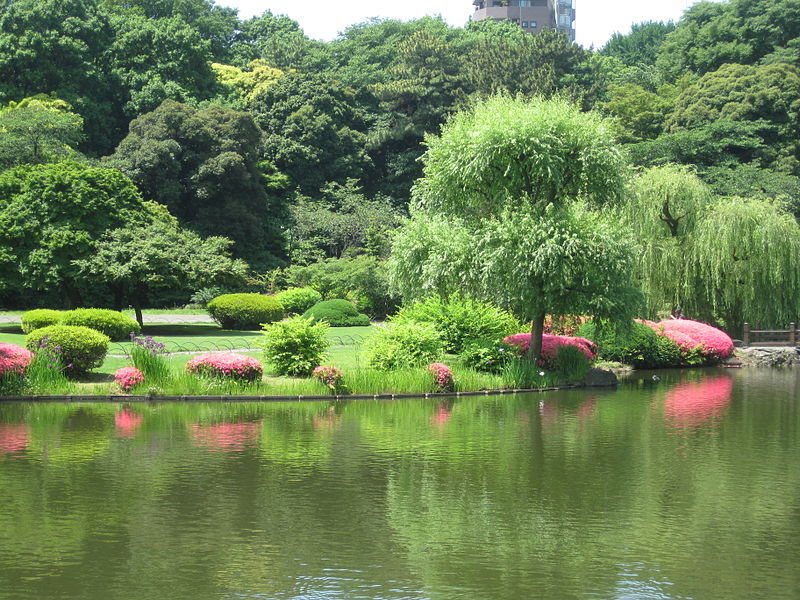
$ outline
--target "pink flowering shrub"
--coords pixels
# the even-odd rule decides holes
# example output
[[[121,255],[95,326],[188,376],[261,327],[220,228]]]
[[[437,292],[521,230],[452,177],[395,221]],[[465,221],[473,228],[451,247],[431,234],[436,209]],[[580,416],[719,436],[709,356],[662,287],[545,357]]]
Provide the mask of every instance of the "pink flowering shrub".
[[[341,379],[342,381],[343,374],[341,370],[334,366],[324,365],[322,366],[317,366],[312,372],[312,376],[317,379],[334,392],[339,392],[342,388]]]
[[[693,353],[699,356],[701,362],[715,362],[726,358],[732,355],[734,351],[733,340],[721,330],[700,322],[684,319],[669,319],[656,323],[645,321],[640,321],[651,327],[657,334],[665,336],[675,342],[685,356]]]
[[[542,351],[540,359],[537,364],[541,367],[551,370],[556,370],[558,367],[556,361],[559,348],[566,345],[571,345],[577,347],[590,361],[594,361],[597,356],[597,345],[592,341],[582,337],[572,337],[557,335],[544,334],[542,341]],[[531,333],[521,333],[504,338],[504,343],[510,344],[518,347],[524,355],[529,350],[531,337]]]
[[[200,355],[189,360],[186,367],[186,371],[191,374],[229,378],[234,380],[251,382],[260,380],[263,373],[262,365],[258,360],[245,355],[229,352],[214,352]]]
[[[117,370],[114,375],[115,381],[120,388],[124,391],[127,392],[137,385],[142,383],[144,380],[144,376],[140,370],[134,367],[125,367]]]
[[[28,350],[17,345],[6,343],[0,343],[0,377],[10,374],[15,374],[22,375],[33,358],[33,354]]]
[[[438,392],[450,392],[454,391],[454,381],[452,371],[446,364],[435,362],[428,365],[428,371],[433,374],[436,387]]]

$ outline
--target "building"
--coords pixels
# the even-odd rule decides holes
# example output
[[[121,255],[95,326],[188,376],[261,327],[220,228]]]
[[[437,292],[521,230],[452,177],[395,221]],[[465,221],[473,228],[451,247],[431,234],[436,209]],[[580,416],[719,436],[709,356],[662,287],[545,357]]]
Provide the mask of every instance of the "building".
[[[474,0],[475,12],[472,19],[476,21],[490,19],[499,21],[504,20],[509,20],[520,25],[526,32],[537,33],[543,28],[557,29],[567,34],[570,40],[575,41],[575,9],[573,5],[573,0]]]

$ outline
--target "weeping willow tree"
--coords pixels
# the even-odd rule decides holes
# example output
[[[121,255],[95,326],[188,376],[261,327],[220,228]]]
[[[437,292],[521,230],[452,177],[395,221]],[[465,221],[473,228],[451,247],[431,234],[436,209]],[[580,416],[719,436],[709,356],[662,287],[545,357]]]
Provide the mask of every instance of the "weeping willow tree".
[[[617,201],[624,192],[627,167],[604,120],[561,100],[523,100],[500,96],[485,101],[449,120],[439,137],[428,138],[423,179],[415,187],[412,202],[412,220],[396,235],[390,265],[394,284],[406,299],[459,291],[494,302],[531,321],[531,358],[539,359],[545,314],[594,314],[601,317],[625,319],[636,306],[637,293],[632,284],[632,249],[620,228],[599,215],[597,208]]]
[[[773,325],[784,325],[800,316],[800,227],[794,217],[786,212],[781,203],[765,199],[714,198],[704,184],[686,167],[666,166],[648,170],[635,180],[629,200],[620,207],[620,220],[634,231],[640,244],[636,268],[636,276],[645,295],[650,316],[679,309],[691,317],[720,323],[731,329],[745,321],[759,321]]]

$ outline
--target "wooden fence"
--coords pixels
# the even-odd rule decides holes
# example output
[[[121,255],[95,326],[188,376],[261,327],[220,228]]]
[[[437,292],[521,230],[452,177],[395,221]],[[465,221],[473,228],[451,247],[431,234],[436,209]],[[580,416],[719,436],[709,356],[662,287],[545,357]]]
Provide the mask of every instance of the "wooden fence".
[[[743,327],[743,336],[742,345],[745,347],[752,345],[759,346],[797,346],[800,340],[796,323],[790,323],[789,328],[781,330],[777,329],[751,329],[750,324],[745,323]]]

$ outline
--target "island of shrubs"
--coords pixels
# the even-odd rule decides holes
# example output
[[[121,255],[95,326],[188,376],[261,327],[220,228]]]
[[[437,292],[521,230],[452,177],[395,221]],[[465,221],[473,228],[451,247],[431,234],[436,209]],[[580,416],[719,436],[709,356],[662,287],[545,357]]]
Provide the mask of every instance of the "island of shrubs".
[[[22,315],[23,330],[27,333],[26,348],[0,343],[0,389],[4,393],[64,393],[75,388],[75,381],[103,363],[111,341],[130,340],[130,365],[118,370],[114,377],[117,393],[153,395],[157,394],[316,395],[332,394],[427,393],[489,389],[529,389],[582,380],[595,360],[616,361],[639,369],[716,364],[733,354],[733,342],[724,332],[705,324],[690,320],[636,321],[617,327],[578,318],[550,320],[538,362],[529,359],[530,334],[516,316],[495,306],[458,295],[433,297],[406,305],[365,338],[358,367],[345,369],[326,362],[330,344],[329,327],[369,326],[369,317],[358,312],[353,304],[343,299],[322,300],[319,292],[310,288],[291,288],[271,297],[258,294],[224,294],[209,301],[208,312],[224,329],[262,329],[261,358],[231,352],[202,354],[192,357],[183,370],[176,369],[163,344],[141,334],[138,323],[123,313],[102,309],[80,309],[72,311],[33,310]]]

